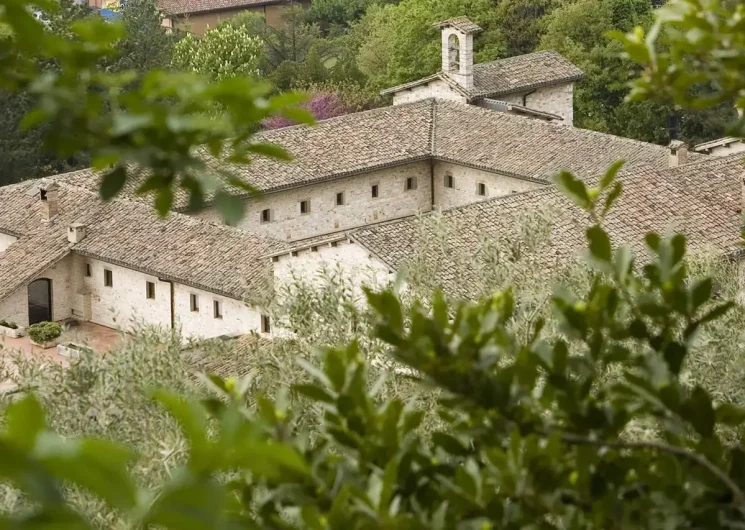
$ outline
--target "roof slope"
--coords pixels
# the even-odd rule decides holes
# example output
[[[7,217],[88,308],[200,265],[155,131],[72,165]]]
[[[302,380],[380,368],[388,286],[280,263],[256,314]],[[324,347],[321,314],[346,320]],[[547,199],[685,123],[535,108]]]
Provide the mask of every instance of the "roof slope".
[[[575,82],[584,78],[584,72],[556,51],[540,51],[473,65],[473,88],[467,88],[459,86],[453,87],[470,100],[488,97],[496,97],[551,85]],[[415,87],[439,79],[451,85],[458,84],[444,73],[440,72],[424,78],[392,87],[381,91],[382,96]]]
[[[280,249],[284,243],[229,227],[216,225],[174,212],[164,219],[158,218],[151,206],[124,199],[104,203],[94,193],[60,181],[59,214],[47,222],[42,220],[41,211],[42,205],[36,192],[39,184],[37,180],[0,188],[0,202],[4,207],[0,213],[0,231],[20,237],[0,257],[0,299],[10,294],[43,270],[72,251],[156,276],[238,299],[243,298],[247,288],[257,285],[270,268],[262,256]],[[78,245],[67,242],[67,226],[74,221],[86,224],[86,237]]]
[[[433,156],[437,158],[524,178],[546,181],[554,174],[562,170],[570,171],[580,178],[588,178],[602,173],[615,161],[621,159],[626,161],[626,168],[634,168],[644,163],[660,169],[668,167],[669,151],[666,147],[584,129],[563,126],[449,101],[438,101]]]
[[[529,90],[549,85],[580,81],[584,76],[584,72],[557,52],[553,51],[540,51],[532,53],[484,63],[473,65],[474,86],[471,90],[473,97],[494,97],[520,91]]]
[[[301,186],[424,159],[435,158],[521,178],[546,182],[554,174],[562,170],[569,170],[584,178],[601,174],[614,160],[625,159],[630,169],[644,163],[659,168],[667,168],[669,152],[666,147],[576,128],[572,128],[449,101],[430,99],[322,120],[313,127],[296,126],[257,134],[255,140],[276,143],[286,148],[295,158],[291,163],[259,157],[249,165],[225,165],[206,155],[210,167],[230,170],[261,191],[266,192]],[[57,181],[80,186],[97,193],[101,178],[88,169],[54,177]],[[138,180],[128,180],[124,195],[150,203],[152,198],[135,196]],[[176,192],[176,209],[186,208],[187,203],[185,192]],[[689,160],[707,156],[690,153]]]
[[[158,7],[165,13],[169,15],[182,15],[221,10],[232,9],[237,9],[250,6],[287,3],[287,0],[159,0],[157,3]]]
[[[662,232],[671,228],[686,235],[693,251],[707,249],[727,254],[738,248],[742,177],[745,172],[741,155],[705,161],[669,170],[642,168],[620,175],[624,185],[624,193],[606,219],[605,226],[616,244],[630,243],[637,255],[644,255],[643,238],[648,231]],[[479,275],[477,259],[485,237],[489,241],[508,241],[517,238],[521,218],[526,212],[550,209],[555,213],[546,245],[535,258],[536,266],[550,268],[559,263],[571,262],[585,246],[584,230],[590,223],[588,215],[552,187],[498,198],[442,212],[443,219],[455,229],[447,231],[436,280],[445,291],[455,296],[475,297],[483,280]],[[395,269],[405,265],[420,249],[429,228],[414,217],[353,231],[350,236]],[[457,256],[472,255],[476,261],[464,269]]]

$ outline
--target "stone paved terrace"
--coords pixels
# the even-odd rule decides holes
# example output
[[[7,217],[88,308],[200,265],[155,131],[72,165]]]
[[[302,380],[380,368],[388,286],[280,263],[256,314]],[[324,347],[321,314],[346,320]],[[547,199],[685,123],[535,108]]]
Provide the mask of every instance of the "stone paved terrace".
[[[65,330],[57,343],[73,342],[90,347],[98,353],[104,353],[113,349],[128,340],[128,335],[120,331],[88,322],[80,322],[73,326],[65,325]],[[65,366],[69,365],[69,359],[60,355],[56,347],[44,349],[31,343],[28,336],[15,339],[0,335],[0,362],[4,363],[18,353],[27,358],[32,357]],[[15,386],[11,380],[0,381],[0,393],[11,389]],[[7,363],[6,367],[13,371],[12,363]]]

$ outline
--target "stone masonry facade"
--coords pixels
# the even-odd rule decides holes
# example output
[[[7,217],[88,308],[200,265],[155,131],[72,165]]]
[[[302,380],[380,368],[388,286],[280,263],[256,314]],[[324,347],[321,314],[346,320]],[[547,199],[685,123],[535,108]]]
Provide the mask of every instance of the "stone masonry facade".
[[[506,102],[525,106],[529,108],[558,115],[562,117],[563,121],[555,122],[564,125],[573,125],[573,83],[567,83],[565,84],[556,85],[539,88],[528,92],[522,92],[501,96],[498,99]]]

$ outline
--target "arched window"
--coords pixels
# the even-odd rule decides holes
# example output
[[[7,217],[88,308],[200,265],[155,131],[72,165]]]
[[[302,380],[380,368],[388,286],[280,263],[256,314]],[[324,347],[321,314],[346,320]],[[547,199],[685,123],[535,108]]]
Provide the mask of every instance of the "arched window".
[[[449,70],[451,72],[459,72],[460,50],[460,46],[459,37],[455,34],[451,34],[448,38]]]

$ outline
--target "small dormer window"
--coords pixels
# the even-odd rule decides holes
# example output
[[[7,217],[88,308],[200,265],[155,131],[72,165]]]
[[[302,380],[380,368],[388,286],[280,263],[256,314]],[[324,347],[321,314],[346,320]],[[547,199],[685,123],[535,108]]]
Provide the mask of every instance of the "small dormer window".
[[[47,191],[44,189],[40,189],[40,198],[42,201],[46,201],[47,199]]]

